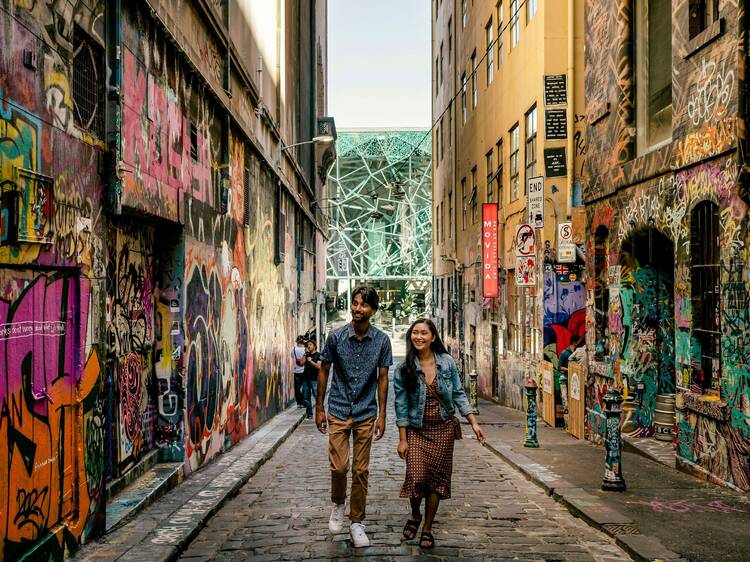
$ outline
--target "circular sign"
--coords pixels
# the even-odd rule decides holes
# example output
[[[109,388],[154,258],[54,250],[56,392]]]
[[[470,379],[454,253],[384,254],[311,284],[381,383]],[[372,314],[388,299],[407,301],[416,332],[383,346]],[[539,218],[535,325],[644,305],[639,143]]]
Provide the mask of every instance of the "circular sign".
[[[519,224],[516,235],[516,245],[517,255],[522,256],[527,256],[535,254],[535,236],[533,227],[528,224]]]
[[[561,239],[564,240],[570,240],[572,236],[572,229],[570,224],[569,223],[565,223],[560,226],[560,231],[559,231]]]

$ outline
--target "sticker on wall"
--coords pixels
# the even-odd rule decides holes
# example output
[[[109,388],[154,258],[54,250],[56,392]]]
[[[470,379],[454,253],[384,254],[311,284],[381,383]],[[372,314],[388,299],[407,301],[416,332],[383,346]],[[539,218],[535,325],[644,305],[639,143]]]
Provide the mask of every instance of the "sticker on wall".
[[[573,372],[571,375],[570,382],[568,386],[571,399],[576,400],[580,400],[580,380],[579,376],[577,372]]]
[[[515,279],[517,286],[536,286],[536,256],[530,255],[528,256],[516,256]]]

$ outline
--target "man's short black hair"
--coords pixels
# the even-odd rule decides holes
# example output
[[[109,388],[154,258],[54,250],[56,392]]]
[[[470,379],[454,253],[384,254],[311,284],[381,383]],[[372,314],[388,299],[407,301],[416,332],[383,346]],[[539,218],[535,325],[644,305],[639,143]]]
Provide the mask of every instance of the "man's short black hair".
[[[362,300],[369,305],[375,310],[377,311],[379,307],[379,297],[375,288],[365,285],[361,285],[354,289],[352,296],[352,304],[356,295],[361,295]]]

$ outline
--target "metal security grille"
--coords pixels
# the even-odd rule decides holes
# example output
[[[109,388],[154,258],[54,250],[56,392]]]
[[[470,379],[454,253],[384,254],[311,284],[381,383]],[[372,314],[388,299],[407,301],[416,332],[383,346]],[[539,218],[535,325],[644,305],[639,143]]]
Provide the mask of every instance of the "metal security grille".
[[[693,338],[699,345],[700,356],[693,355],[692,384],[698,390],[704,390],[709,388],[718,389],[719,380],[720,354],[719,305],[720,301],[719,282],[720,273],[719,256],[719,221],[718,206],[709,200],[698,204],[691,213],[691,271],[693,322]]]
[[[102,60],[103,56],[101,48],[97,45],[81,31],[77,30],[75,37],[76,48],[73,55],[73,71],[72,90],[76,122],[79,127],[88,131],[99,138],[103,136],[104,113]]]
[[[245,167],[244,169],[243,184],[243,226],[250,226],[250,183],[251,173],[249,168]]]

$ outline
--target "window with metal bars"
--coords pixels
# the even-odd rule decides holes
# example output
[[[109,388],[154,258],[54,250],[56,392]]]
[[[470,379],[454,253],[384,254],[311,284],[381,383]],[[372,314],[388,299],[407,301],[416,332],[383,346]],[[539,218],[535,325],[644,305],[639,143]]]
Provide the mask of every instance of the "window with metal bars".
[[[80,28],[76,27],[74,34],[73,73],[71,85],[74,109],[74,118],[77,126],[100,138],[104,137],[104,79],[103,66],[104,52],[102,48]]]
[[[692,389],[702,392],[711,389],[718,391],[720,374],[720,335],[719,314],[720,292],[719,210],[717,205],[710,201],[704,201],[695,206],[691,214],[691,276],[693,344],[699,347],[693,351],[692,378]]]
[[[594,243],[594,297],[595,345],[594,354],[597,359],[603,359],[608,353],[608,325],[609,295],[607,279],[608,230],[605,226],[600,226],[595,230]]]

